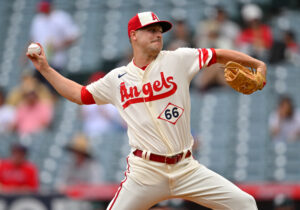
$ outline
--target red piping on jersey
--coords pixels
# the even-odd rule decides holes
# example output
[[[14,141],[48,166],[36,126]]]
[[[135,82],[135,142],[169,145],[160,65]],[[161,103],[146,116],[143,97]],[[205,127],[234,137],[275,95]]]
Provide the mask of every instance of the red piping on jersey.
[[[199,69],[203,69],[201,68],[203,67],[201,63],[202,63],[201,61],[203,61],[203,63],[204,66],[208,58],[208,50],[204,48],[202,49],[198,49],[199,55]],[[210,48],[210,49],[212,52],[212,57],[209,62],[207,66],[207,67],[215,63],[216,63],[216,53],[214,48]],[[202,57],[204,58],[201,58]]]
[[[127,173],[130,173],[129,167],[130,167],[128,160],[129,157],[128,156],[126,160],[127,162],[127,170],[125,172],[125,179],[120,183],[120,187],[119,187],[117,192],[116,193],[111,205],[109,209],[110,210],[111,210],[115,203],[117,199],[122,188],[124,183],[126,182],[127,178]]]
[[[217,57],[216,52],[214,48],[210,48],[212,51],[212,57],[209,63],[208,62],[208,66],[209,66],[216,63],[217,61]]]
[[[95,101],[92,95],[86,88],[86,86],[83,86],[81,89],[81,99],[82,103],[87,105],[91,104],[95,104]]]

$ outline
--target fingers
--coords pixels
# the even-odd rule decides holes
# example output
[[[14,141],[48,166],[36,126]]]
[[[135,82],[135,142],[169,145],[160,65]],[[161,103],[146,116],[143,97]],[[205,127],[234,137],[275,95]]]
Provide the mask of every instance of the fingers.
[[[41,54],[40,52],[41,55],[45,55],[44,50],[41,44],[39,43],[35,43],[40,46],[41,50]]]
[[[30,60],[31,58],[31,60],[35,58],[31,55],[32,54],[26,53],[26,55]]]
[[[26,55],[29,59],[34,60],[32,59],[36,59],[40,56],[35,53],[32,54],[26,53]]]

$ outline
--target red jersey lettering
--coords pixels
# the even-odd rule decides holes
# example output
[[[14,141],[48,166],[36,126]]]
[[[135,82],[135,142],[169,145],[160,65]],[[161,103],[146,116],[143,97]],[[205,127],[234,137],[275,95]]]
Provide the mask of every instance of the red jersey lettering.
[[[139,92],[136,86],[130,87],[129,88],[129,92],[124,82],[123,81],[120,85],[120,90],[121,100],[122,104],[124,101],[124,104],[122,105],[124,109],[128,107],[130,105],[136,103],[147,102],[157,100],[168,97],[172,95],[176,92],[177,88],[177,84],[173,81],[174,77],[170,76],[166,78],[165,77],[163,72],[160,73],[161,77],[161,81],[157,80],[153,82],[153,84],[149,82],[143,85],[142,90],[144,97],[139,97],[141,93],[142,92]],[[164,92],[165,93],[155,94],[155,93],[160,91],[164,88],[168,89],[168,91]]]

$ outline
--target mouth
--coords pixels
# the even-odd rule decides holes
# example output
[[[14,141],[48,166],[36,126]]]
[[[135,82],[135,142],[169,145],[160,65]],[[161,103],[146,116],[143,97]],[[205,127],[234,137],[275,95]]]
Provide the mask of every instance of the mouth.
[[[161,40],[160,39],[156,39],[156,40],[151,41],[151,43],[155,43],[156,42],[161,43]]]

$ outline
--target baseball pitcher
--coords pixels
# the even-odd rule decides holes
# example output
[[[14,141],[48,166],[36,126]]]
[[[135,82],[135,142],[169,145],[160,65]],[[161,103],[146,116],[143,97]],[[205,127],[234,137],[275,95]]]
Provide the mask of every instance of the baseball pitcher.
[[[189,90],[191,80],[200,70],[217,62],[226,64],[225,77],[231,87],[244,94],[250,94],[257,90],[261,90],[265,86],[266,66],[263,62],[237,51],[221,49],[202,49],[180,48],[174,51],[162,51],[163,45],[162,33],[172,29],[172,24],[167,21],[162,21],[152,12],[143,12],[137,14],[128,21],[128,35],[133,51],[133,59],[128,65],[117,68],[111,71],[103,78],[87,86],[83,86],[62,76],[49,66],[41,46],[41,54],[27,55],[37,69],[53,86],[64,97],[78,104],[105,104],[110,103],[117,107],[121,115],[128,124],[129,143],[132,149],[127,159],[127,168],[124,179],[107,209],[112,210],[147,210],[160,201],[173,198],[182,198],[216,210],[253,210],[257,209],[254,198],[241,190],[231,182],[207,168],[193,158],[191,149],[194,141],[190,130],[190,114],[191,108]],[[257,69],[253,71],[246,67]]]

